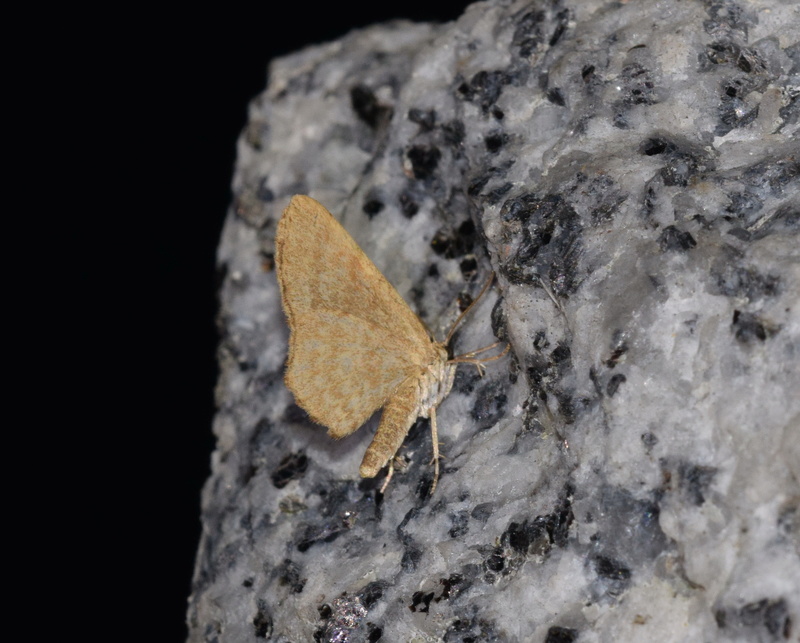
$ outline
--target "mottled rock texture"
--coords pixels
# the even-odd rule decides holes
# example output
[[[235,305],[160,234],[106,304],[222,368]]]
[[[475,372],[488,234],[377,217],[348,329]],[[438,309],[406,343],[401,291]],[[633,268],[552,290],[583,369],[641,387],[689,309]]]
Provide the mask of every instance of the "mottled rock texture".
[[[220,377],[213,472],[203,493],[203,532],[189,610],[190,641],[765,641],[797,640],[800,629],[800,287],[800,12],[796,3],[776,0],[492,2],[474,4],[457,22],[444,25],[389,23],[275,61],[240,142],[232,205],[221,241]],[[499,281],[456,336],[456,353],[504,340],[512,345],[508,358],[489,365],[485,377],[463,365],[438,417],[444,462],[439,488],[429,497],[431,444],[427,421],[419,420],[400,453],[406,463],[382,497],[377,491],[383,479],[361,480],[357,469],[378,417],[344,441],[334,442],[298,408],[282,382],[288,335],[274,272],[274,233],[281,211],[296,192],[312,196],[330,208],[439,339],[492,269]]]

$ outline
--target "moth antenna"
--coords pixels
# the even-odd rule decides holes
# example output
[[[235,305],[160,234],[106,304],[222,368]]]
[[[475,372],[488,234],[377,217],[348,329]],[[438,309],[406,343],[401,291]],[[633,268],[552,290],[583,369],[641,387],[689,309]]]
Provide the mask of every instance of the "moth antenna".
[[[463,319],[477,303],[489,288],[494,280],[495,276],[494,272],[492,272],[489,278],[477,296],[468,307],[464,310],[451,327],[444,342],[444,346],[449,346],[450,341],[457,327]]]

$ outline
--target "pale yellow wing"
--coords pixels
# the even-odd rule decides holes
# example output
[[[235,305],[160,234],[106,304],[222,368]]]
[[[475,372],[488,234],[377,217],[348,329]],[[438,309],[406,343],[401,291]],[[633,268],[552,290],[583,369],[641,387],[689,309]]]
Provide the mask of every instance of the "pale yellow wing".
[[[328,427],[330,436],[337,438],[344,437],[357,429],[394,394],[398,386],[413,373],[419,374],[419,367],[410,363],[398,344],[397,339],[384,329],[339,311],[321,311],[303,315],[296,319],[290,342],[290,353],[285,380],[288,388],[292,391],[299,406],[306,410],[313,420]]]
[[[295,196],[285,210],[276,234],[276,260],[283,305],[291,332],[286,382],[299,404],[316,421],[327,426],[332,437],[342,437],[357,429],[374,411],[382,406],[402,381],[436,359],[436,349],[422,323],[349,235],[324,207],[309,197]]]
[[[347,232],[321,204],[307,196],[297,195],[292,198],[279,223],[276,238],[276,260],[283,305],[291,328],[302,314],[324,310],[335,310],[345,312],[406,340],[411,359],[425,365],[432,352],[428,333],[419,319]]]

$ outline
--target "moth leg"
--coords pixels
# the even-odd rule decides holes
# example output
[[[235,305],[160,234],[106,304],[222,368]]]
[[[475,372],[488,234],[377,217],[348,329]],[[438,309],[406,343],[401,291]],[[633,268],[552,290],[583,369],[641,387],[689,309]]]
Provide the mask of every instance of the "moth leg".
[[[450,364],[467,363],[475,365],[481,378],[485,373],[485,363],[500,359],[506,355],[510,349],[510,343],[507,343],[503,351],[495,356],[484,358],[477,358],[476,355],[482,352],[489,350],[497,346],[502,342],[495,342],[494,344],[462,355],[459,355],[448,361]]]
[[[439,460],[440,456],[439,451],[438,433],[436,415],[436,408],[432,407],[430,411],[430,420],[432,439],[433,454],[434,474],[432,485],[429,494],[432,495],[437,485],[439,476]]]
[[[394,473],[394,457],[389,460],[388,467],[388,472],[384,482],[380,489],[380,493],[384,494]]]
[[[490,345],[465,353],[455,356],[458,358],[473,358],[483,352],[486,352],[495,348],[501,344],[501,341],[497,341]]]

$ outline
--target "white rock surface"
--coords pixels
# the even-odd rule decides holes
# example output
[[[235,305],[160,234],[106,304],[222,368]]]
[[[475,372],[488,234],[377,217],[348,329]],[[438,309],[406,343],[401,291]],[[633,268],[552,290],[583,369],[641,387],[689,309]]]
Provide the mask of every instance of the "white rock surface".
[[[475,3],[456,23],[438,26],[393,22],[273,62],[268,89],[251,105],[250,123],[240,142],[235,194],[219,248],[222,269],[218,445],[203,499],[204,528],[188,615],[191,641],[743,641],[799,640],[800,624],[800,83],[800,12],[796,3],[776,0],[492,3]],[[282,380],[288,335],[273,267],[275,225],[291,195],[308,193],[330,209],[438,337],[443,338],[465,295],[474,295],[491,269],[499,283],[456,336],[457,353],[492,343],[492,334],[511,343],[510,357],[488,365],[485,378],[461,366],[453,392],[438,411],[445,472],[433,497],[428,498],[431,447],[427,421],[419,421],[401,452],[410,465],[396,474],[384,498],[376,492],[383,479],[360,480],[357,468],[378,418],[350,438],[334,443],[296,407]]]

